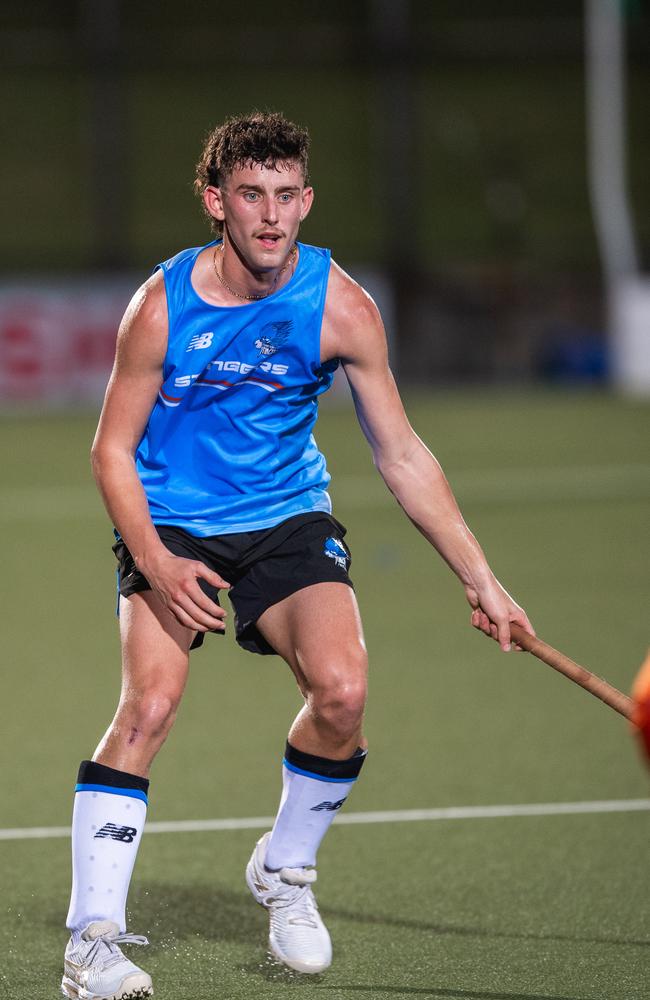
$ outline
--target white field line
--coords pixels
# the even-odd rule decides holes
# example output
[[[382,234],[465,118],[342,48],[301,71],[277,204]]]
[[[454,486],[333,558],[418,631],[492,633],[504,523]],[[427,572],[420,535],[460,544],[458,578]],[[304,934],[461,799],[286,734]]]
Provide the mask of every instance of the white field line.
[[[650,811],[650,799],[617,800],[473,806],[407,810],[343,813],[336,817],[337,825],[376,824],[421,821],[445,821],[501,818],[596,814]],[[149,822],[145,828],[145,833],[166,833],[211,832],[269,828],[274,823],[274,817],[259,817]],[[20,840],[65,838],[70,836],[70,827],[36,827],[0,829],[0,840]]]
[[[573,466],[511,467],[495,469],[447,471],[452,487],[463,504],[477,503],[501,505],[515,503],[560,501],[622,500],[650,497],[650,463],[633,463],[622,465],[613,464]],[[106,518],[105,512],[96,490],[90,484],[86,486],[58,486],[0,487],[0,522],[32,520],[57,521],[67,519]],[[331,489],[335,503],[348,508],[379,508],[389,506],[395,502],[377,473],[360,475],[340,475],[333,479]]]

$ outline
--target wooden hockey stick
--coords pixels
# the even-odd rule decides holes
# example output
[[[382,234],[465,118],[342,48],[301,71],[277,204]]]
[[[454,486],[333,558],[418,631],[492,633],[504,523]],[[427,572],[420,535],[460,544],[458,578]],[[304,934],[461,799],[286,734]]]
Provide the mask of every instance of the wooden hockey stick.
[[[598,677],[540,639],[529,635],[521,626],[511,623],[510,629],[512,641],[582,687],[629,720],[635,722],[636,716],[635,701],[604,680]]]

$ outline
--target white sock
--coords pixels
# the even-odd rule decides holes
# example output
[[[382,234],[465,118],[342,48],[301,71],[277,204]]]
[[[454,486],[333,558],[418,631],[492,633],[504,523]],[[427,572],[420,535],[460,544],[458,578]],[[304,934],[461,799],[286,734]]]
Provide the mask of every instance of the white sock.
[[[126,932],[126,898],[145,822],[147,806],[146,780],[89,762],[84,762],[76,788],[72,827],[72,856],[73,878],[70,906],[66,924],[75,937],[93,921],[109,920],[118,924],[121,932]],[[139,787],[124,787],[130,777]],[[121,785],[114,784],[114,780],[121,780]]]
[[[287,744],[287,754],[283,763],[283,791],[279,809],[267,848],[265,863],[271,871],[286,867],[298,868],[315,865],[318,848],[332,821],[350,793],[365,758],[365,751],[358,751],[349,761],[331,761],[302,753]]]

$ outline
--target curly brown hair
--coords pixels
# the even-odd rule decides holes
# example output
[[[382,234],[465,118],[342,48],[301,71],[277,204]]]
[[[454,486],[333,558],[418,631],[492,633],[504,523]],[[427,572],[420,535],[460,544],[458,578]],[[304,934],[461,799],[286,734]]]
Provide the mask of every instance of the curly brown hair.
[[[281,163],[293,162],[301,167],[306,184],[308,180],[308,157],[310,138],[307,130],[286,119],[282,113],[253,111],[249,114],[229,118],[208,133],[201,156],[197,164],[194,185],[195,192],[201,200],[207,186],[220,186],[235,167],[258,163],[278,170]],[[223,223],[215,219],[206,212],[213,230],[220,234],[223,230]]]

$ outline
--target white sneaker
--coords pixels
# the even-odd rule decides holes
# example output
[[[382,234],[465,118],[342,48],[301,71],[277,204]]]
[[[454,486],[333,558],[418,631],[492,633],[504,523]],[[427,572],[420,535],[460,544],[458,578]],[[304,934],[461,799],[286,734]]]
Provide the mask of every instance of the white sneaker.
[[[264,861],[270,833],[266,833],[257,843],[246,869],[246,881],[256,901],[268,910],[270,921],[269,944],[270,950],[277,959],[294,970],[305,973],[320,973],[331,964],[332,952],[330,937],[320,915],[310,886],[316,881],[317,875],[315,868],[283,868],[279,871],[269,871],[265,868]]]
[[[99,921],[90,924],[83,932],[80,941],[73,945],[72,938],[66,948],[64,960],[64,973],[61,985],[62,995],[77,1000],[138,1000],[154,995],[150,976],[135,965],[123,955],[117,944],[149,944],[146,937],[120,932],[118,925],[111,921]]]

